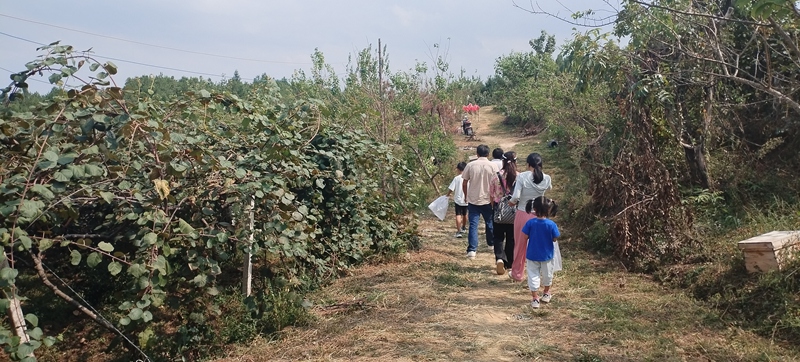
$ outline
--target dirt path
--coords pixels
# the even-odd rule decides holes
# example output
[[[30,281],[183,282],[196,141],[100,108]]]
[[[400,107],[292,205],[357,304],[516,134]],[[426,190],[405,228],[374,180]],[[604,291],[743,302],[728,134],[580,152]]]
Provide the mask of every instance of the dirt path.
[[[528,307],[530,295],[525,285],[494,274],[493,253],[483,244],[475,261],[464,258],[466,239],[454,239],[451,209],[447,221],[440,222],[429,215],[421,215],[421,233],[424,238],[424,249],[391,263],[365,266],[313,295],[315,321],[310,326],[286,329],[282,338],[274,341],[260,340],[230,353],[223,361],[554,361],[791,361],[800,358],[797,350],[774,344],[720,318],[717,311],[706,307],[678,291],[665,289],[647,276],[628,273],[609,258],[587,253],[576,248],[568,236],[561,243],[565,269],[556,275],[552,302],[535,311]],[[534,150],[545,152],[539,140],[516,138],[496,127],[503,117],[485,108],[477,132],[481,142],[466,142],[460,137],[457,141],[460,147],[476,146],[480,143],[527,152]],[[566,182],[557,170],[550,170],[555,182]]]
[[[506,150],[512,150],[515,145],[526,139],[515,133],[509,128],[503,127],[502,122],[505,116],[495,111],[493,106],[487,106],[482,108],[479,115],[470,116],[476,136],[473,140],[468,140],[462,136],[456,137],[456,144],[465,152],[464,147],[475,147],[480,144],[486,144],[492,147],[496,146]],[[473,150],[470,155],[474,153]]]

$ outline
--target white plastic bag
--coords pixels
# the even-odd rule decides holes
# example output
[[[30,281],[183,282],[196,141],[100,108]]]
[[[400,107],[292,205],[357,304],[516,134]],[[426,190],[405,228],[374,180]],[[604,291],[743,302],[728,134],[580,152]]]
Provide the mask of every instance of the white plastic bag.
[[[562,260],[560,250],[558,243],[559,242],[554,242],[554,247],[553,266],[553,270],[554,272],[563,270],[562,269]]]
[[[438,218],[443,221],[445,218],[449,205],[449,196],[441,196],[433,201],[428,207],[434,214]]]

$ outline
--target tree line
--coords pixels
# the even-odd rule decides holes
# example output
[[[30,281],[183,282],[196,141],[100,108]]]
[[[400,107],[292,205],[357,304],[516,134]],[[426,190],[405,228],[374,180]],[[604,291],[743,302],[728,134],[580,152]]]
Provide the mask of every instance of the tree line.
[[[607,34],[597,29],[578,31],[556,52],[554,37],[545,33],[530,42],[531,51],[506,54],[496,61],[496,74],[486,81],[483,93],[508,114],[508,121],[537,133],[546,129],[559,142],[561,161],[571,168],[566,201],[573,222],[580,225],[592,246],[614,253],[629,270],[649,272],[692,289],[696,296],[718,303],[726,312],[754,322],[756,330],[791,341],[800,341],[797,265],[775,275],[756,277],[745,275],[741,254],[736,248],[736,242],[773,229],[796,230],[800,224],[800,182],[798,85],[800,11],[793,1],[649,1],[627,0],[608,22],[614,29]],[[563,21],[592,24],[604,23],[590,10]],[[737,293],[731,291],[758,291],[764,294]],[[752,302],[765,296],[771,301]],[[548,16],[537,8],[530,12]]]

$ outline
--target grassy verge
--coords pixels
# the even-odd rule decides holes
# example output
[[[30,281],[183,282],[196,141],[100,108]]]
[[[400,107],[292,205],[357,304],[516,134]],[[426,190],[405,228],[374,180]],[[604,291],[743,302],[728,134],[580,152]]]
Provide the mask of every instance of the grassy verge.
[[[701,318],[719,328],[735,327],[769,340],[770,345],[777,344],[796,349],[800,344],[800,254],[796,254],[795,261],[785,265],[782,270],[761,274],[750,274],[745,269],[742,251],[738,249],[736,242],[774,230],[800,230],[800,214],[798,205],[776,199],[766,204],[730,211],[723,200],[691,205],[695,210],[694,233],[700,242],[698,249],[692,251],[694,263],[662,266],[651,276],[666,287],[675,290],[684,298],[690,298],[709,308],[709,316]],[[530,145],[524,144],[517,148],[526,152],[533,151],[541,153],[545,161],[545,171],[553,177],[554,191],[550,196],[560,200],[566,212],[560,216],[569,235],[577,235],[575,246],[588,253],[596,253],[602,257],[612,259],[606,224],[592,215],[586,190],[586,180],[581,178],[579,170],[573,165],[566,149],[550,149],[543,143],[534,143]],[[769,360],[772,356],[767,351],[762,354],[749,350],[744,354],[755,360]],[[718,350],[706,348],[714,360],[733,358]],[[635,330],[627,330],[626,335],[635,335]]]

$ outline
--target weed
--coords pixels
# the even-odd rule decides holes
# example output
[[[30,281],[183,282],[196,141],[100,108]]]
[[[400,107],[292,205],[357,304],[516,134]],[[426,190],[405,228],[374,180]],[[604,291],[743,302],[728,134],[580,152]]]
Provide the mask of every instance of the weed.
[[[446,273],[448,274],[443,274],[435,276],[434,280],[444,286],[455,287],[463,288],[471,285],[463,276],[455,273]]]
[[[555,353],[560,351],[559,346],[555,345],[546,344],[539,341],[530,341],[530,342],[521,346],[517,352],[517,356],[523,358],[535,358],[545,356],[550,353]]]
[[[586,351],[582,351],[582,352],[574,357],[573,361],[576,362],[603,362],[603,360],[599,355]]]

